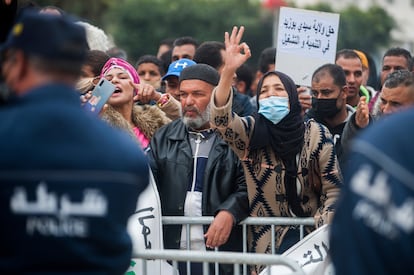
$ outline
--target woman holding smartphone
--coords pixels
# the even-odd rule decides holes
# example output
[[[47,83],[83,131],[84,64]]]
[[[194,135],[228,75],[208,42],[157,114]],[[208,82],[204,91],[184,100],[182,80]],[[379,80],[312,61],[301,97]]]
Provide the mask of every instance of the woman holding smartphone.
[[[107,102],[108,107],[102,112],[102,118],[112,125],[119,128],[126,129],[135,136],[143,149],[146,149],[150,140],[157,129],[171,121],[161,109],[155,105],[139,105],[135,104],[135,98],[143,94],[147,94],[154,93],[154,88],[148,84],[140,84],[140,79],[134,67],[125,60],[118,58],[110,58],[103,67],[101,73],[101,77],[109,81],[115,86],[115,90]]]

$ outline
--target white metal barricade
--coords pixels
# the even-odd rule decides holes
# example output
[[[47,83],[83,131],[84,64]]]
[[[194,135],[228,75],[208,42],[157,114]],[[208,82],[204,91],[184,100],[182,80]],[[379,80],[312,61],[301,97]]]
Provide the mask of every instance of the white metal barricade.
[[[274,238],[275,234],[275,226],[282,225],[299,226],[300,234],[300,240],[302,240],[304,235],[304,226],[314,226],[314,218],[311,217],[307,218],[281,217],[248,217],[241,222],[243,230],[243,252],[247,252],[247,225],[270,225],[272,234],[272,254],[275,254],[275,242]],[[210,216],[196,217],[172,216],[162,216],[162,224],[165,225],[185,225],[187,234],[186,239],[190,241],[189,229],[191,225],[209,224],[213,221],[214,217]],[[190,247],[188,243],[187,242],[187,247]]]
[[[172,261],[175,272],[172,274],[178,275],[177,262],[182,261],[203,262],[203,275],[209,275],[209,263],[234,264],[234,274],[240,274],[240,265],[280,265],[288,267],[292,270],[292,275],[305,275],[305,274],[301,267],[294,260],[278,255],[273,255],[249,253],[223,252],[177,250],[168,249],[160,250],[149,249],[135,254],[132,257],[149,260],[159,259]],[[151,275],[147,273],[147,267],[144,260],[142,275]],[[192,274],[195,275],[202,275],[200,274]],[[268,274],[270,275],[270,268]]]
[[[158,260],[167,260],[177,263],[177,261],[186,262],[189,269],[190,262],[203,262],[203,274],[208,274],[209,263],[215,263],[214,268],[215,274],[218,274],[218,267],[219,263],[234,264],[235,274],[241,274],[239,270],[240,268],[239,264],[243,266],[243,274],[248,275],[248,270],[247,265],[275,265],[286,265],[292,270],[292,274],[304,274],[300,267],[295,261],[279,255],[272,255],[249,253],[247,251],[247,227],[250,225],[270,225],[272,233],[272,254],[275,254],[275,242],[274,238],[275,232],[275,226],[281,225],[298,226],[301,240],[304,235],[304,226],[314,226],[314,218],[303,218],[269,217],[264,218],[256,217],[249,217],[241,222],[243,233],[243,253],[227,252],[219,252],[217,247],[215,251],[206,251],[172,250],[162,250],[152,249],[140,251],[134,253],[134,258]],[[170,216],[162,216],[162,225],[182,225],[187,227],[186,234],[186,239],[188,240],[187,247],[190,247],[190,225],[208,225],[213,221],[214,217],[210,216],[198,217]],[[147,269],[147,262],[142,260],[142,265],[143,269]],[[168,274],[174,274],[174,271]]]
[[[243,266],[243,274],[247,275],[247,265],[265,265],[284,262],[286,265],[293,261],[282,256],[261,254],[247,253],[247,229],[249,225],[270,225],[272,233],[272,253],[275,254],[274,240],[275,232],[275,227],[279,225],[298,226],[301,240],[304,235],[304,226],[314,226],[314,218],[293,218],[271,217],[264,218],[254,217],[247,218],[240,223],[243,230],[243,237],[241,241],[243,246],[243,253],[238,253],[241,255],[227,254],[222,254],[228,252],[219,252],[218,250],[205,252],[198,251],[180,250],[172,251],[163,249],[162,230],[162,225],[182,225],[187,227],[186,239],[190,240],[190,225],[209,225],[213,220],[213,216],[204,217],[161,216],[161,206],[156,185],[151,173],[150,183],[146,189],[139,197],[135,213],[129,219],[127,228],[132,240],[133,246],[133,256],[129,267],[126,273],[128,275],[137,275],[141,273],[142,266],[147,266],[148,274],[163,275],[171,274],[175,273],[172,267],[166,260],[173,261],[187,262],[187,268],[189,268],[191,262],[203,262],[207,263],[211,262],[215,263],[214,268],[215,274],[218,274],[219,263],[232,263],[235,261]],[[297,265],[290,269],[297,271]],[[189,241],[186,246],[191,247]],[[241,266],[237,265],[236,271]],[[202,264],[208,267],[210,264]]]

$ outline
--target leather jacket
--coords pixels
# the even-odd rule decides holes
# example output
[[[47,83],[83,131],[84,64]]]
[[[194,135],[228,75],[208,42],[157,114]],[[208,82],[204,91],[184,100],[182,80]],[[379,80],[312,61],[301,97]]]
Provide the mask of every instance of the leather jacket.
[[[159,192],[163,216],[184,216],[184,205],[188,184],[191,180],[193,168],[193,160],[191,147],[188,137],[188,130],[182,120],[178,119],[159,129],[151,141],[150,150],[148,154],[150,163]],[[204,182],[202,198],[202,216],[214,216],[219,210],[227,210],[233,214],[235,221],[235,225],[248,216],[248,204],[247,189],[243,169],[240,161],[229,146],[218,136],[214,139],[212,147],[209,153],[204,175]],[[178,249],[180,244],[181,225],[167,225],[163,227],[164,241],[164,247],[168,249]],[[233,230],[227,243],[221,246],[218,250],[233,251],[242,251],[242,235],[241,226],[236,225]],[[204,226],[205,233],[209,226]]]

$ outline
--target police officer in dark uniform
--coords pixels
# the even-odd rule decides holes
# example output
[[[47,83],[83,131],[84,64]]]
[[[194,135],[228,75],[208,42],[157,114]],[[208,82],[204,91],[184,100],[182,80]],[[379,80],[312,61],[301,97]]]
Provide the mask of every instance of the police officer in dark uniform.
[[[2,187],[0,193],[0,218],[2,225],[0,229],[0,274],[54,274],[58,273],[123,274],[128,267],[131,259],[132,244],[126,229],[127,220],[135,210],[138,196],[148,183],[148,165],[142,151],[130,137],[111,128],[94,115],[81,108],[79,95],[73,87],[79,77],[81,66],[86,55],[87,45],[85,30],[65,16],[42,15],[35,12],[26,11],[16,21],[6,41],[0,46],[2,75],[12,94],[5,105],[0,108],[0,183]]]

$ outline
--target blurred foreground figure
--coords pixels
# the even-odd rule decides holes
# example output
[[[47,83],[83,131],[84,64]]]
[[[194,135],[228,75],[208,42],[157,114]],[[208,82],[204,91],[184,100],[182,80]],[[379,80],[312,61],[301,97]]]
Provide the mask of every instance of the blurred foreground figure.
[[[135,211],[138,196],[148,183],[148,168],[145,158],[138,145],[126,135],[112,129],[93,114],[81,109],[79,95],[74,88],[81,71],[87,48],[85,30],[71,22],[68,18],[27,12],[20,17],[12,29],[6,42],[0,45],[2,75],[12,94],[6,105],[0,109],[0,182],[2,186],[0,197],[2,225],[0,231],[0,274],[60,274],[64,273],[93,274],[123,274],[129,265],[131,257],[131,241],[126,230],[127,219]]]
[[[348,274],[374,274],[378,275],[393,274],[414,274],[414,267],[412,263],[414,248],[414,150],[412,143],[414,132],[412,126],[414,119],[414,111],[411,109],[382,119],[376,124],[366,129],[353,145],[348,166],[345,172],[345,180],[335,216],[333,220],[331,236],[331,248],[332,258],[337,275]]]

